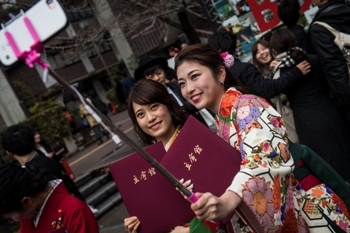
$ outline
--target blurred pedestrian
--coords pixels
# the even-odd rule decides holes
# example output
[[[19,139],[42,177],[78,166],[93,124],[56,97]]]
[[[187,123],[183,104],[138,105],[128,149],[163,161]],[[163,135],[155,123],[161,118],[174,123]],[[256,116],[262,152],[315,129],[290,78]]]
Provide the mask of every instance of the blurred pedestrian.
[[[130,93],[131,88],[135,86],[135,79],[134,79],[131,77],[126,75],[128,74],[124,73],[122,75],[122,83],[124,95],[124,97],[127,103],[129,93]]]
[[[103,132],[100,125],[88,111],[84,106],[83,104],[80,104],[80,109],[82,117],[86,118],[87,121],[90,128],[91,129],[93,130],[95,137],[99,140],[98,145],[100,145],[104,142],[102,138],[103,138],[103,135],[105,135],[108,141],[109,137],[109,135],[107,132]],[[86,100],[89,101],[89,99]]]
[[[7,153],[11,157],[15,159],[24,167],[29,161],[34,165],[42,170],[48,170],[55,178],[62,179],[68,191],[81,200],[86,201],[82,195],[79,191],[75,184],[71,179],[66,173],[62,166],[57,161],[46,156],[42,153],[38,153],[35,149],[35,130],[31,129],[27,127],[17,125],[13,125],[6,129],[2,136],[2,144],[3,148]]]
[[[278,7],[278,15],[282,22],[286,25],[288,30],[292,32],[298,44],[298,47],[302,48],[306,53],[310,53],[312,50],[311,44],[309,43],[308,36],[304,29],[305,28],[298,24],[303,13],[300,4],[298,0],[284,0],[279,2]]]
[[[238,58],[234,58],[233,65],[229,69],[234,78],[238,79],[242,84],[250,88],[253,93],[267,99],[269,99],[279,94],[288,87],[293,85],[298,79],[303,77],[303,74],[295,68],[292,75],[288,74],[277,80],[269,80],[264,78],[268,76],[269,72],[269,64],[273,61],[269,48],[268,42],[264,40],[259,40],[253,48],[253,61],[262,58],[261,65],[257,65],[257,67],[262,67],[258,70],[252,63],[241,62]],[[227,52],[235,57],[235,52],[237,43],[237,39],[235,35],[225,30],[221,30],[216,32],[209,38],[208,43],[221,53]],[[259,55],[257,52],[259,49]]]
[[[278,63],[273,69],[272,74],[279,72],[282,75],[291,71],[300,61],[307,60],[311,65],[311,71],[305,75],[305,78],[299,80],[291,87],[286,89],[284,93],[287,97],[293,112],[296,132],[300,143],[306,145],[312,149],[339,173],[344,180],[350,180],[350,175],[349,171],[350,163],[350,128],[347,123],[345,118],[341,115],[332,102],[329,95],[326,79],[317,56],[313,55],[307,55],[304,51],[297,47],[297,42],[292,33],[288,29],[278,30],[271,36],[271,48]],[[283,118],[284,113],[280,112]],[[307,71],[302,68],[302,72]],[[287,133],[291,132],[287,129]]]

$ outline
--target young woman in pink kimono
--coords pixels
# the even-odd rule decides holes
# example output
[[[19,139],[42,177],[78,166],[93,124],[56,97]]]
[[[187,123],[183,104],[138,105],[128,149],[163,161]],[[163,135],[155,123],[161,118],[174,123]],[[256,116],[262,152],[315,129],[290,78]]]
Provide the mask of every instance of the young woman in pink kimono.
[[[242,157],[241,168],[224,194],[218,198],[210,193],[195,193],[201,198],[191,206],[198,218],[207,221],[223,219],[233,211],[238,210],[231,220],[236,232],[350,232],[349,222],[350,216],[347,206],[340,197],[311,173],[297,180],[293,174],[294,167],[303,164],[302,160],[295,162],[289,150],[289,143],[285,126],[278,112],[265,100],[257,96],[244,94],[249,92],[237,82],[227,68],[233,63],[233,57],[226,53],[219,54],[216,50],[206,44],[199,44],[190,46],[181,51],[175,59],[175,67],[183,96],[198,109],[207,108],[216,113],[216,124],[219,136],[240,151]]]

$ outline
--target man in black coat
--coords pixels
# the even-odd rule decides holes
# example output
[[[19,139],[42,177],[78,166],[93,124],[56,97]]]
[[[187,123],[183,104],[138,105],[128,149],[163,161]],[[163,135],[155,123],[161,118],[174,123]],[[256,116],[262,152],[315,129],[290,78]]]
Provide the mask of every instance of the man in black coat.
[[[135,80],[131,77],[126,75],[128,74],[124,73],[122,75],[122,81],[121,81],[123,88],[124,95],[126,100],[127,101],[129,93],[133,86],[135,86]]]
[[[35,147],[34,131],[30,128],[17,125],[13,125],[8,128],[3,134],[2,139],[2,145],[7,154],[15,159],[24,167],[26,163],[30,163],[42,170],[47,170],[54,178],[61,179],[65,185],[68,191],[75,196],[85,202],[84,198],[74,183],[60,164],[55,160],[48,157],[41,153],[39,153],[34,149]]]
[[[350,34],[350,3],[343,0],[314,0],[314,4],[318,5],[319,9],[314,18],[309,31],[310,40],[314,51],[320,61],[323,70],[327,80],[331,99],[336,106],[350,122],[350,96],[349,75],[346,61],[339,48],[334,42],[334,35],[324,27],[315,23],[317,21],[326,23],[338,31],[348,34]]]
[[[282,93],[285,88],[292,85],[295,81],[303,76],[302,72],[298,68],[294,67],[289,73],[282,77],[274,80],[266,79],[264,77],[253,64],[249,63],[240,62],[236,57],[234,63],[230,70],[234,77],[240,81],[244,85],[250,88],[253,94],[257,95],[264,98],[268,100],[273,97]],[[235,35],[225,30],[220,30],[212,35],[207,42],[212,46],[221,52],[228,52],[234,55],[236,48],[237,40]]]
[[[308,36],[304,29],[301,25],[298,25],[298,22],[302,14],[302,11],[298,0],[284,0],[279,3],[278,8],[278,15],[282,22],[286,25],[288,30],[291,31],[298,42],[298,46],[308,53],[312,50],[310,42],[309,44]]]

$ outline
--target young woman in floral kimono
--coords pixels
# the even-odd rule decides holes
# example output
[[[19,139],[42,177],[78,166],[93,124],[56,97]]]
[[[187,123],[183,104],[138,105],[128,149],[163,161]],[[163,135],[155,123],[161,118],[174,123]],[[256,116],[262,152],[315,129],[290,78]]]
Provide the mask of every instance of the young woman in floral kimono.
[[[150,145],[156,142],[162,142],[166,151],[169,149],[180,131],[181,127],[185,122],[187,118],[182,108],[171,97],[164,86],[160,83],[152,80],[142,79],[136,85],[130,92],[128,100],[128,113],[133,123],[135,131],[145,145]],[[124,228],[130,233],[136,233],[141,223],[139,219],[135,216],[132,216],[124,220]],[[190,231],[189,227],[182,226],[178,226],[170,232],[175,233],[189,233]],[[191,190],[193,186],[189,180],[183,183]]]
[[[283,120],[267,101],[257,96],[244,94],[248,92],[238,83],[228,83],[234,79],[226,68],[233,64],[233,59],[226,53],[220,55],[216,50],[206,44],[199,44],[190,46],[181,51],[175,59],[176,71],[183,96],[198,109],[208,108],[216,114],[216,120],[218,135],[240,151],[242,157],[241,170],[235,177],[225,193],[218,198],[210,193],[195,193],[201,198],[191,206],[198,218],[207,221],[223,219],[235,209],[238,215],[234,215],[231,220],[235,227],[235,232],[350,232],[349,222],[350,216],[346,205],[335,193],[311,173],[299,182],[294,176],[295,162],[288,148],[289,144]]]

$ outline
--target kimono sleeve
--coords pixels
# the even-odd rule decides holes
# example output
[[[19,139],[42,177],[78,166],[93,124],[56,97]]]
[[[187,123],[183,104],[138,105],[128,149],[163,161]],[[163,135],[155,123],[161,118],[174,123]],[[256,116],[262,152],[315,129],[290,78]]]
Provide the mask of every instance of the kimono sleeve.
[[[88,206],[84,202],[75,199],[74,201],[70,202],[70,205],[65,210],[66,213],[63,216],[63,228],[65,228],[66,229],[68,233],[87,233],[85,232],[98,233],[99,231],[97,221],[95,217]]]
[[[267,101],[259,97],[251,95],[242,95],[235,100],[230,115],[232,124],[229,129],[231,137],[230,144],[238,149],[241,153],[242,159],[240,172],[237,173],[228,189],[236,193],[244,201],[249,200],[246,198],[256,192],[261,192],[263,195],[265,191],[273,192],[273,189],[280,190],[280,183],[284,177],[290,174],[294,168],[294,162],[289,152],[287,145],[286,129],[280,114],[271,107]]]

